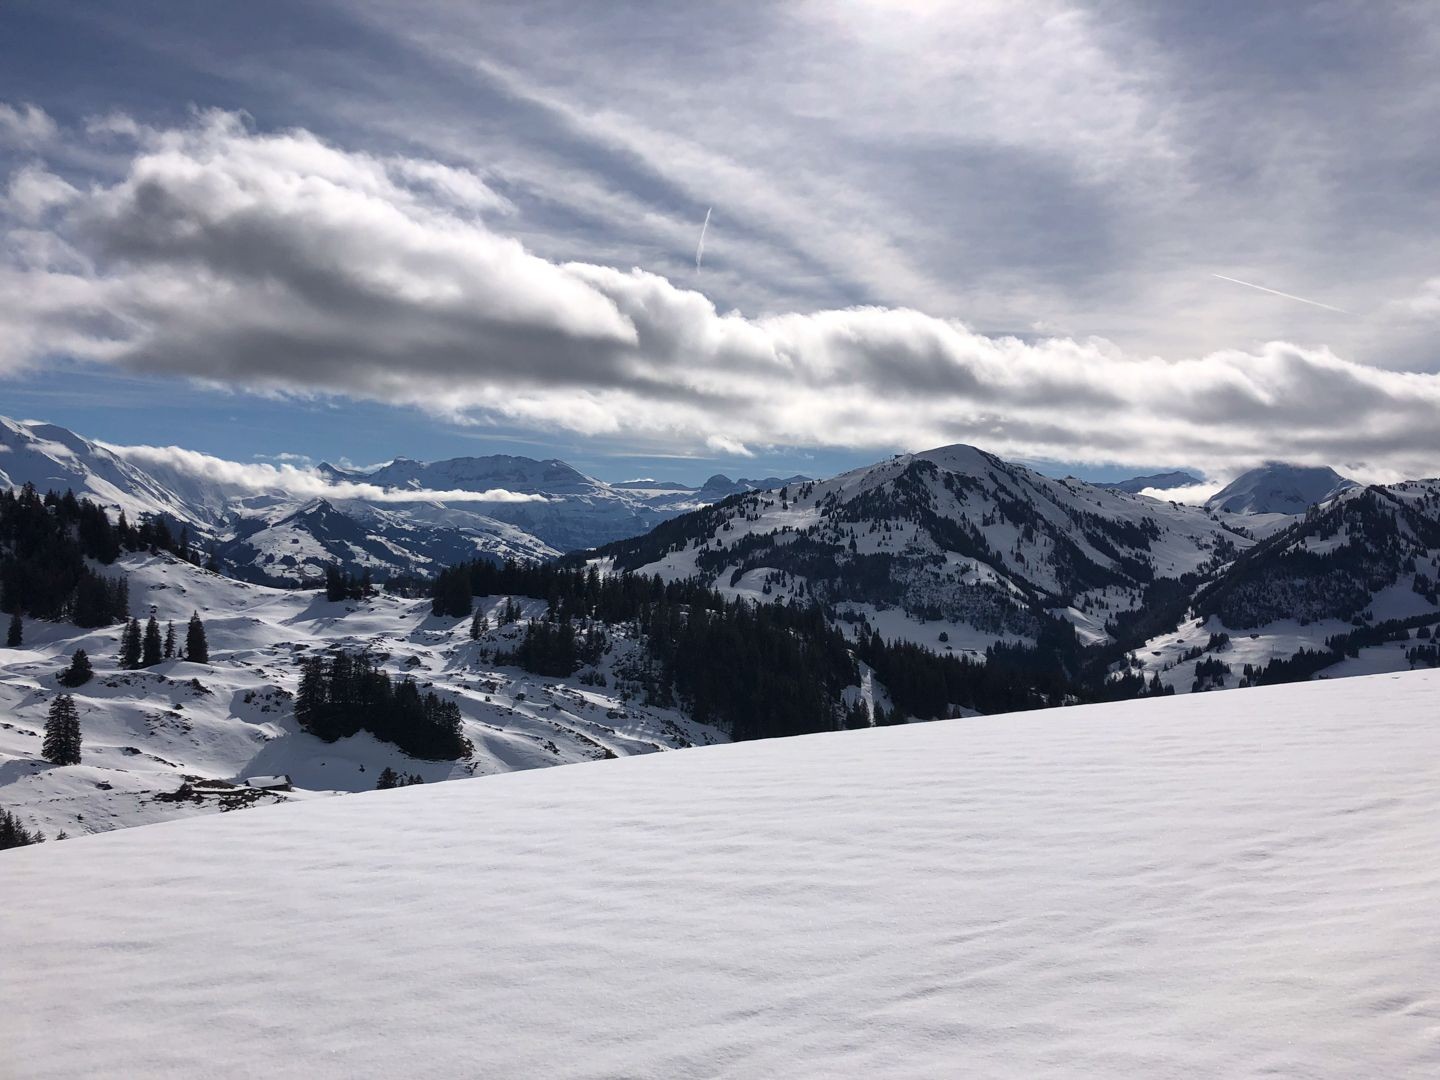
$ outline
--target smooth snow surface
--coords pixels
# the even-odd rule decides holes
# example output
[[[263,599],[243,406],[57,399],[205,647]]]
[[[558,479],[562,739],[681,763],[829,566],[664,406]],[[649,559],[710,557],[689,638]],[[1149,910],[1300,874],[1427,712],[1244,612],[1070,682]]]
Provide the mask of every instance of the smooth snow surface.
[[[0,925],[4,1065],[17,1077],[866,1077],[1433,1077],[1440,1074],[1440,673],[1414,673],[705,748],[194,819],[0,853],[7,917]]]

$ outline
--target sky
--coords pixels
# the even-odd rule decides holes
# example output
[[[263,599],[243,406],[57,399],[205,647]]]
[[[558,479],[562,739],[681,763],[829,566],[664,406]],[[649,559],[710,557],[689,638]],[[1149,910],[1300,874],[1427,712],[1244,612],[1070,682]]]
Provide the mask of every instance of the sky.
[[[1101,479],[1179,467],[1221,480],[1263,460],[1287,459],[1378,480],[1440,473],[1440,252],[1440,143],[1440,24],[1426,3],[877,3],[465,3],[422,0],[191,2],[12,0],[0,7],[0,414],[53,421],[116,444],[180,445],[236,460],[376,461],[496,453],[562,458],[603,479],[826,474],[905,451],[962,441],[1056,472]]]

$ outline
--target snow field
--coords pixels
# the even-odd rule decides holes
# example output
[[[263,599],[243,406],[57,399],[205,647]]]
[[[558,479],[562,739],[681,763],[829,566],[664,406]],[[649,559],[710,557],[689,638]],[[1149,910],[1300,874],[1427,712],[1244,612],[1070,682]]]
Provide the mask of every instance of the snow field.
[[[102,1075],[134,1077],[388,1077],[400,1075],[685,1078],[716,1077],[1432,1077],[1440,1073],[1440,829],[1440,673],[1419,672],[713,747],[255,810],[0,854],[10,917],[0,924],[0,1042],[15,1080]]]

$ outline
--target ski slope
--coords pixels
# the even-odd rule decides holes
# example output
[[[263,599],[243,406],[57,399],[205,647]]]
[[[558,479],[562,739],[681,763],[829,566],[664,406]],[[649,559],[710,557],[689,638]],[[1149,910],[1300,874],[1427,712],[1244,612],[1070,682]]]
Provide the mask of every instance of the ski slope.
[[[15,1080],[103,1075],[133,1077],[793,1077],[1432,1077],[1440,1074],[1440,747],[1440,674],[1429,671],[703,748],[255,810],[1,852],[8,916],[0,925],[0,1045]]]

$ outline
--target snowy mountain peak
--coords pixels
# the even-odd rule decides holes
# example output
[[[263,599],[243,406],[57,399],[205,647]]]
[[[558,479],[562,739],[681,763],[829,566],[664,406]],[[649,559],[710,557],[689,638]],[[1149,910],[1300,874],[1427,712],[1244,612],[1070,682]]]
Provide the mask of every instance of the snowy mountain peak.
[[[1311,506],[1325,501],[1357,485],[1328,467],[1296,465],[1278,462],[1271,462],[1243,473],[1206,502],[1206,508],[1212,511],[1239,514],[1302,514]]]
[[[972,445],[958,443],[932,449],[911,455],[913,459],[932,461],[941,468],[949,472],[970,475],[978,475],[989,471],[1002,462],[998,458]]]

